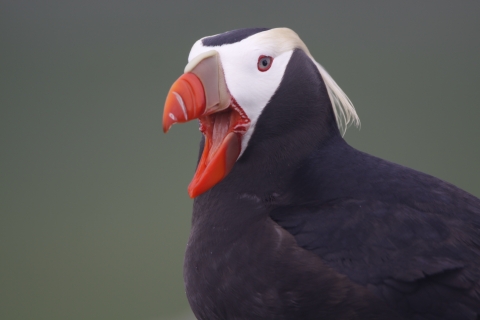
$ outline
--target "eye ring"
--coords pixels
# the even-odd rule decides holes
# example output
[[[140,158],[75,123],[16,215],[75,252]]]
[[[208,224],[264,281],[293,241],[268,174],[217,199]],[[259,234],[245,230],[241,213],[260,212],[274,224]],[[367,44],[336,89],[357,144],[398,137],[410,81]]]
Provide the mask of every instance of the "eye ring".
[[[258,59],[257,67],[259,71],[264,72],[270,69],[271,66],[273,62],[273,58],[269,56],[261,55]]]

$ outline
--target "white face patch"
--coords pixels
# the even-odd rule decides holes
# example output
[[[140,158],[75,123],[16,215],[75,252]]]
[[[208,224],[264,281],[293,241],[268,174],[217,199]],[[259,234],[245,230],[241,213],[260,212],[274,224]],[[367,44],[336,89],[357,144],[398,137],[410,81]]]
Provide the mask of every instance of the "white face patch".
[[[360,122],[352,103],[341,89],[322,66],[316,62],[305,45],[295,32],[286,28],[277,28],[257,33],[238,42],[216,46],[204,46],[201,39],[194,44],[190,52],[188,60],[190,62],[203,53],[213,50],[218,51],[224,72],[226,84],[230,93],[251,120],[250,126],[243,137],[240,156],[247,147],[258,119],[263,110],[270,100],[281,83],[285,70],[294,50],[298,48],[304,51],[316,65],[327,89],[339,129],[344,132],[351,122],[358,126]],[[261,55],[273,57],[271,68],[263,72],[257,69],[258,60]]]
[[[251,120],[249,128],[242,139],[241,156],[246,148],[255,127],[257,121],[261,113],[279,86],[288,63],[293,52],[293,49],[280,54],[271,48],[262,46],[265,42],[259,41],[257,34],[235,43],[214,47],[209,47],[203,46],[201,40],[197,41],[192,48],[189,57],[189,62],[202,53],[212,50],[216,50],[219,54],[224,72],[226,84],[230,93]],[[261,55],[273,57],[273,62],[269,70],[263,72],[258,70],[258,60]]]

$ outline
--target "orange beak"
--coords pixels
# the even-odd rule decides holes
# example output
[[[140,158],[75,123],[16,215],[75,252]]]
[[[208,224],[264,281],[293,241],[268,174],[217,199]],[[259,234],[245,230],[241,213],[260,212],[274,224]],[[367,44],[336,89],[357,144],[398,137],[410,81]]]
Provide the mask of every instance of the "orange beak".
[[[173,124],[178,122],[183,123],[193,119],[197,119],[204,113],[206,104],[205,94],[202,83],[196,75],[192,73],[185,73],[173,84],[167,96],[164,109],[163,122],[163,130],[165,134]]]
[[[163,129],[165,134],[175,122],[183,123],[195,119],[200,119],[202,133],[205,135],[205,146],[195,174],[188,188],[189,195],[193,198],[207,191],[225,178],[232,169],[241,151],[241,138],[249,122],[248,118],[230,95],[226,85],[218,53],[213,50],[201,55],[190,62],[185,69],[185,73],[173,84],[167,96],[164,109],[163,120]]]

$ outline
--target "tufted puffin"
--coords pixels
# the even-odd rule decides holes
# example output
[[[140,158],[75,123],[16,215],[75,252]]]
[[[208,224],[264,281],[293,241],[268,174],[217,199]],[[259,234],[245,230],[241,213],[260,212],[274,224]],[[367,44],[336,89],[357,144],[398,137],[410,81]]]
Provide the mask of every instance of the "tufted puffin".
[[[440,179],[364,153],[348,145],[342,137],[347,125],[360,123],[352,103],[324,68],[314,60],[306,46],[294,31],[286,28],[253,28],[235,30],[199,39],[192,47],[184,73],[172,86],[167,96],[163,119],[164,133],[174,124],[198,119],[202,135],[199,160],[187,193],[194,199],[192,225],[184,262],[184,276],[187,298],[196,317],[201,320],[306,319],[432,319],[480,320],[480,199]]]

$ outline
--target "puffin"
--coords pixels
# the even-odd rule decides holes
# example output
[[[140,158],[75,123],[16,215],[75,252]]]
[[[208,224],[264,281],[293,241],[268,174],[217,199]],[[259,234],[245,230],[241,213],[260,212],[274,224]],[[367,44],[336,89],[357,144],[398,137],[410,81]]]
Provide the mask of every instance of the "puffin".
[[[324,68],[316,62],[299,36],[288,28],[250,28],[235,30],[202,38],[194,43],[183,74],[173,84],[166,98],[163,117],[163,129],[166,133],[173,124],[197,120],[201,134],[199,158],[188,192],[193,201],[192,225],[184,260],[184,280],[187,298],[194,314],[198,320],[383,319],[430,319],[480,320],[480,200],[451,184],[421,172],[369,155],[350,146],[342,137],[348,125],[359,125],[359,119],[351,101]]]

